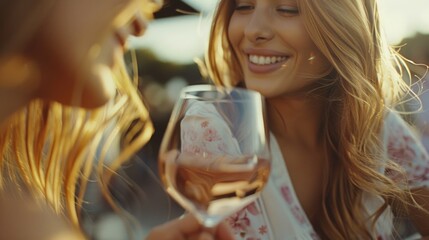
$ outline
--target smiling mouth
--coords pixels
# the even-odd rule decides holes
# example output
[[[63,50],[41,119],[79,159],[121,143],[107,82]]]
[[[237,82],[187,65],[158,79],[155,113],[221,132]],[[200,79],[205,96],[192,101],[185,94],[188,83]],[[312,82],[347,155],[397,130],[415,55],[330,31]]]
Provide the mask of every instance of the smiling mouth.
[[[286,56],[266,56],[249,54],[248,57],[249,62],[258,65],[264,65],[277,64],[283,62],[284,62],[290,57]]]

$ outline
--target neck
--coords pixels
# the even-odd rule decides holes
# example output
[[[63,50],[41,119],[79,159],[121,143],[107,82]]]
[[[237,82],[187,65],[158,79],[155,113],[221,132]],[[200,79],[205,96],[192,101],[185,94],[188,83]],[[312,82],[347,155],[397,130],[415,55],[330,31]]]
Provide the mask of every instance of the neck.
[[[313,147],[319,145],[320,141],[320,133],[324,108],[324,102],[320,99],[307,96],[295,96],[293,97],[282,97],[267,99],[267,112],[270,129],[276,137],[288,143],[304,144],[306,146]]]

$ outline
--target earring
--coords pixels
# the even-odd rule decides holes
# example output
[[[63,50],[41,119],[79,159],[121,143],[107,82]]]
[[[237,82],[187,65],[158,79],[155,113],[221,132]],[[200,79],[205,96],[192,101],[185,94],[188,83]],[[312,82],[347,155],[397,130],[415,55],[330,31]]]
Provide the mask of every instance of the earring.
[[[316,58],[316,56],[312,53],[310,53],[310,57],[308,59],[309,62],[312,63],[313,63],[313,62]]]

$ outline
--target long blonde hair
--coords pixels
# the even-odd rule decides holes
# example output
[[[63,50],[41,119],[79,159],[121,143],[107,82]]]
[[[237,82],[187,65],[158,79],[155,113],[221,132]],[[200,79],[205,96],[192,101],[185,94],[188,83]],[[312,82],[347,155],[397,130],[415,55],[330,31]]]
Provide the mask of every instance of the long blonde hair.
[[[298,6],[308,32],[313,41],[334,68],[328,77],[332,84],[325,86],[326,109],[323,119],[323,140],[326,147],[326,156],[329,162],[324,170],[325,174],[320,229],[316,229],[323,239],[375,239],[375,222],[387,207],[387,203],[380,207],[369,219],[365,214],[363,203],[364,192],[388,199],[393,197],[405,202],[410,193],[377,170],[386,167],[401,170],[393,161],[386,160],[382,143],[380,138],[386,109],[391,108],[409,88],[402,79],[402,69],[407,69],[403,59],[387,42],[380,28],[378,10],[376,0],[359,0],[355,1],[333,0],[299,0]],[[209,71],[216,84],[236,85],[244,78],[227,36],[229,22],[234,9],[234,1],[222,0],[215,13],[207,56],[207,63]]]
[[[34,100],[24,109],[9,119],[1,133],[0,141],[1,163],[1,185],[10,187],[16,183],[17,187],[24,188],[35,196],[49,201],[57,213],[65,213],[74,223],[78,223],[79,208],[82,203],[87,182],[93,169],[98,162],[99,183],[107,184],[110,177],[119,165],[140,149],[149,139],[153,131],[152,125],[148,117],[148,113],[136,91],[135,86],[129,81],[123,79],[117,83],[119,87],[117,95],[112,103],[95,110],[89,110],[64,106],[58,103],[39,100]],[[103,163],[109,149],[116,146],[112,145],[118,137],[122,140],[120,153],[116,160],[108,166]]]
[[[0,133],[0,185],[1,189],[12,188],[27,193],[42,201],[48,201],[56,212],[69,218],[74,224],[79,225],[79,215],[86,187],[92,172],[96,170],[105,195],[110,203],[115,204],[107,190],[108,181],[118,167],[141,148],[149,139],[153,131],[153,126],[149,119],[148,112],[137,89],[137,77],[131,80],[124,65],[120,64],[114,69],[116,88],[116,95],[109,103],[102,107],[91,110],[67,106],[54,102],[50,102],[39,99],[33,100],[24,108],[14,114],[2,123]],[[11,29],[0,32],[2,36],[0,57],[9,57],[19,53],[42,21],[43,17],[56,0],[46,0],[35,5],[40,7],[31,8],[21,1],[17,1],[4,8],[17,10],[8,16],[2,15],[2,19],[12,22],[14,13],[21,17],[35,12],[37,22],[26,21],[27,17],[20,20],[17,24],[27,29],[18,35]],[[120,152],[114,161],[103,161],[110,158],[108,150],[114,146],[120,138]]]

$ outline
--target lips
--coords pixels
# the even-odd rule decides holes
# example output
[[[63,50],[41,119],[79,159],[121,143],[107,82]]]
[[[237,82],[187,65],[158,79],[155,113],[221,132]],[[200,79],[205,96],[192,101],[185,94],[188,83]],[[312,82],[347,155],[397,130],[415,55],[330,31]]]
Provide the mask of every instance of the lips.
[[[288,53],[276,51],[268,49],[263,49],[247,48],[242,51],[246,55],[246,59],[248,70],[251,72],[259,74],[268,73],[275,71],[284,67],[291,56]]]
[[[284,67],[287,61],[290,57],[289,55],[281,52],[271,50],[263,49],[245,49],[244,52],[246,54],[247,58],[248,67],[249,71],[256,73],[268,73],[274,71]]]

